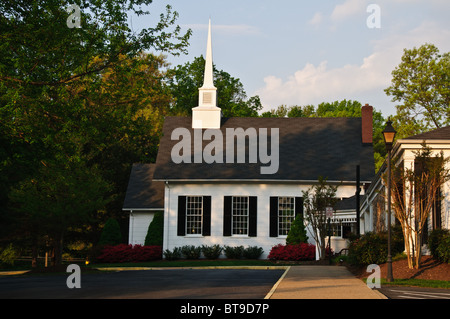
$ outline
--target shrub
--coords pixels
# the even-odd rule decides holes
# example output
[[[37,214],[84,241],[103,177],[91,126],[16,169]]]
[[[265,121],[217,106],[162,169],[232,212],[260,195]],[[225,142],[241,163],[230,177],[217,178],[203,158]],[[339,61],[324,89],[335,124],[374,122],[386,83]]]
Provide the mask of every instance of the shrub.
[[[229,246],[225,246],[224,248],[224,252],[227,258],[232,259],[241,259],[243,255],[244,249],[244,247],[242,246],[231,247]]]
[[[286,239],[286,244],[295,244],[306,243],[308,242],[308,238],[305,225],[304,224],[303,217],[300,213],[294,220],[289,231],[288,235]]]
[[[134,245],[131,251],[131,261],[134,262],[143,262],[155,260],[160,260],[162,257],[162,247],[156,245],[150,246]]]
[[[446,237],[448,237],[450,233],[447,229],[437,229],[430,232],[430,234],[428,240],[428,247],[433,258],[438,259],[439,259],[438,253],[437,250],[440,244],[445,238]]]
[[[216,245],[208,246],[203,245],[202,248],[203,255],[208,259],[218,259],[223,249],[220,245]]]
[[[148,246],[156,245],[161,246],[163,245],[163,234],[164,216],[163,212],[157,212],[154,216],[154,217],[148,228],[148,229],[144,244]]]
[[[8,265],[10,266],[14,266],[14,264],[15,260],[19,257],[19,253],[13,246],[11,242],[0,254],[0,264]]]
[[[360,265],[381,264],[387,262],[387,232],[373,233],[375,232],[368,232],[359,238],[351,242],[349,248],[348,260],[350,264]],[[399,234],[398,228],[393,228],[391,239],[391,255],[394,256],[404,251],[404,247],[403,236]]]
[[[122,237],[119,224],[116,219],[110,218],[109,218],[105,224],[102,232],[101,235],[99,243],[100,246],[107,246],[105,245],[112,246],[118,245],[122,242]]]
[[[447,235],[443,237],[441,241],[436,250],[437,255],[437,259],[443,262],[450,263],[450,234],[447,233]]]
[[[187,260],[188,259],[199,259],[201,254],[201,247],[196,247],[192,245],[188,245],[181,247],[181,252]]]
[[[114,246],[107,246],[103,247],[101,255],[97,257],[97,261],[101,262],[110,263],[140,262],[150,261],[157,260],[161,259],[162,255],[162,250],[161,246],[153,246],[131,245],[121,244]]]
[[[174,251],[171,251],[167,249],[164,251],[164,255],[165,259],[171,261],[180,259],[182,256],[181,249],[177,247],[176,247],[172,250]]]
[[[243,257],[249,259],[259,259],[261,255],[262,255],[264,251],[262,247],[252,246],[248,247],[243,250]]]
[[[301,243],[294,245],[284,245],[280,244],[273,247],[270,252],[268,258],[271,260],[298,261],[315,260],[315,246],[311,244],[305,243]]]

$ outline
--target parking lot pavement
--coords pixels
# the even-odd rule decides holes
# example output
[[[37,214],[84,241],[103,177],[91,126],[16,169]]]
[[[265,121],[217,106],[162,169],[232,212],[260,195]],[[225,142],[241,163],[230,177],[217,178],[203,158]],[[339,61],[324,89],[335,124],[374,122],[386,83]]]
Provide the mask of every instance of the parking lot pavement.
[[[394,286],[390,287],[383,287],[380,289],[378,289],[380,292],[390,299],[450,299],[450,290],[448,289],[425,288],[415,287],[409,287]]]
[[[81,274],[81,288],[68,289],[66,282],[69,274],[38,276],[10,276],[0,277],[0,299],[114,299],[118,298],[125,299],[263,299],[282,275],[285,270],[253,270],[231,269],[212,270],[185,269],[181,270],[155,270],[108,272]]]

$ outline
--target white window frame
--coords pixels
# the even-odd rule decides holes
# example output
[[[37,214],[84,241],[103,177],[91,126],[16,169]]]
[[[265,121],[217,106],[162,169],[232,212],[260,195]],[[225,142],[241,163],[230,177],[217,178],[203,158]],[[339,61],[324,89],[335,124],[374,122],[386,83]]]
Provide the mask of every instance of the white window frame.
[[[278,237],[286,238],[290,229],[295,218],[295,197],[289,196],[278,196],[277,215],[277,225]],[[283,223],[285,225],[289,223],[289,227],[282,226]],[[284,211],[290,211],[290,214],[285,214]],[[290,222],[286,221],[290,219]],[[283,200],[288,200],[288,202]],[[285,232],[285,234],[282,233]]]
[[[186,216],[185,214],[186,222],[186,236],[202,236],[203,228],[203,207],[204,209],[203,200],[203,196],[186,196]]]
[[[231,215],[231,232],[232,236],[240,237],[239,236],[245,237],[249,236],[249,196],[233,196],[231,206],[232,210]]]

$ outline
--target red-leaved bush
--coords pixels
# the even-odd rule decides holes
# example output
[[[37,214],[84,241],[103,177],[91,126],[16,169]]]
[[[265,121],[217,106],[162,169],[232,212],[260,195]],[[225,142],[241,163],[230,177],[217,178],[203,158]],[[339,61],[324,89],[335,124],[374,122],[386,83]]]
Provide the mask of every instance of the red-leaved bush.
[[[268,256],[268,258],[271,260],[298,261],[313,260],[315,259],[315,246],[311,244],[303,243],[292,245],[284,245],[280,244],[273,247],[272,248]]]
[[[162,258],[162,246],[153,246],[131,245],[121,244],[114,246],[105,246],[103,249],[101,255],[97,259],[98,262],[113,263],[136,262],[143,262],[147,261],[158,260]]]

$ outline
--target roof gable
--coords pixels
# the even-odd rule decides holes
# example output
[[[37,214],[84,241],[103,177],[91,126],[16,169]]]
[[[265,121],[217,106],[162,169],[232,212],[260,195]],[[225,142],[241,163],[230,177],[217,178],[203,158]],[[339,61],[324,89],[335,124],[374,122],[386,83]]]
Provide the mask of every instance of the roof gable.
[[[123,206],[123,210],[156,209],[164,209],[164,182],[153,181],[153,177],[156,166],[155,164],[133,164],[130,176],[125,199]]]
[[[431,131],[405,138],[405,140],[450,140],[450,126],[447,126],[442,128],[436,129]]]

